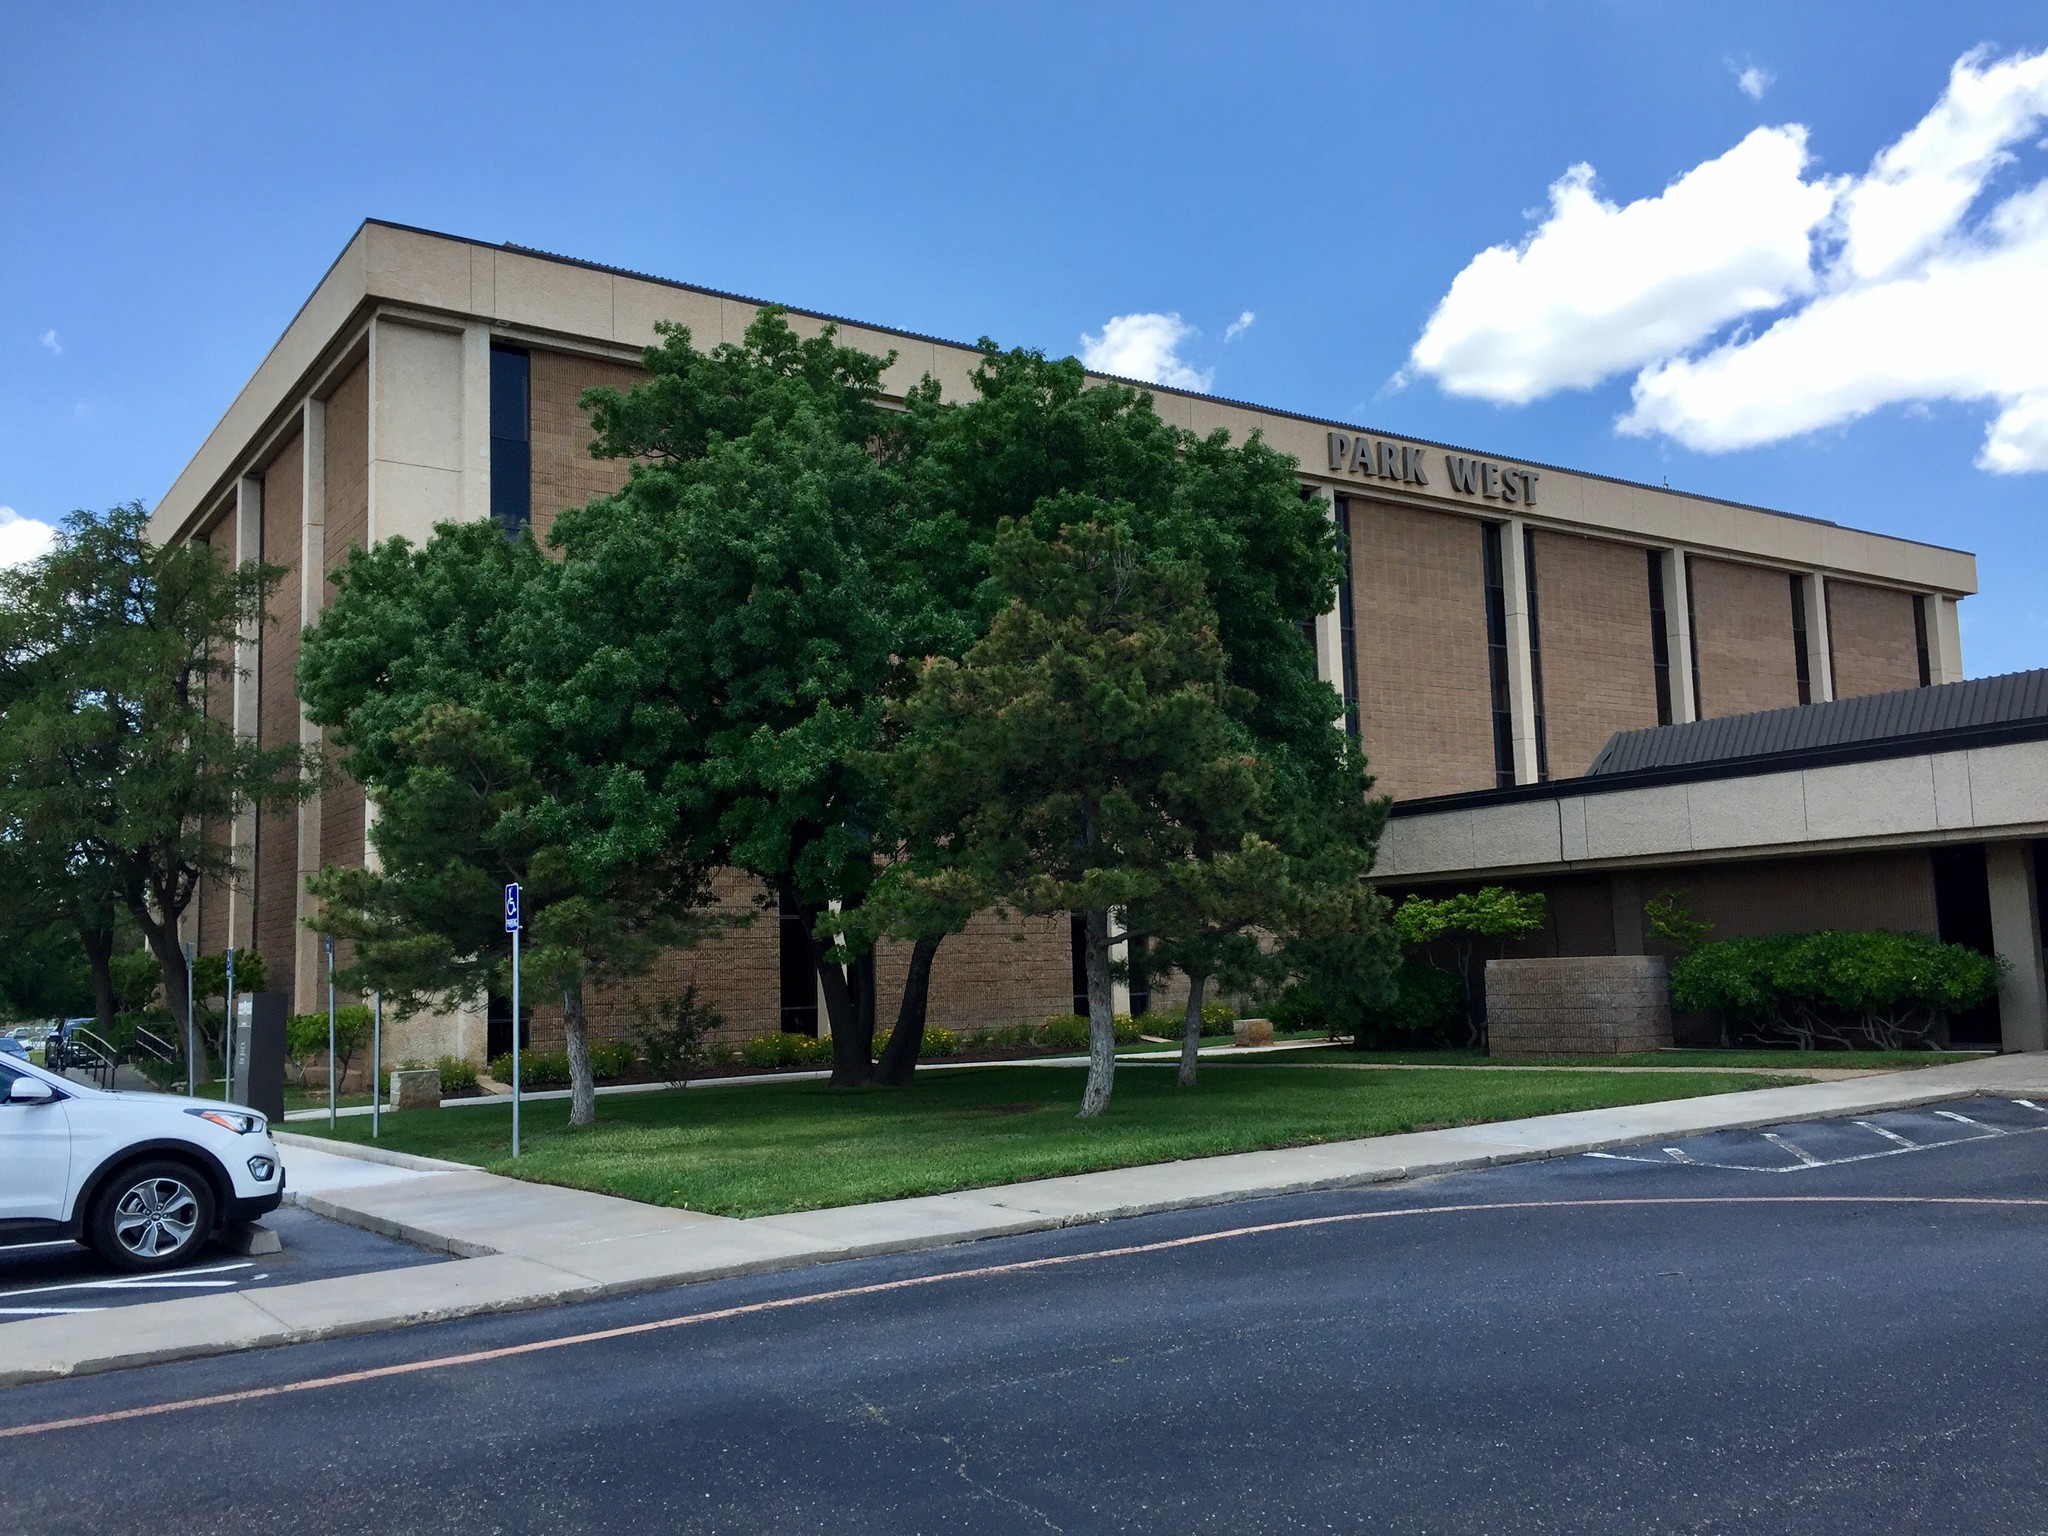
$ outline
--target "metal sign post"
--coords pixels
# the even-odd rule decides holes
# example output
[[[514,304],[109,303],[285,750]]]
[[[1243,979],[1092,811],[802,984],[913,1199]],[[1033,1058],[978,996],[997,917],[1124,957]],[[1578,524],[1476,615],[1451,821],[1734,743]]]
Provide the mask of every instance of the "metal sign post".
[[[233,1103],[233,1069],[236,1026],[235,1009],[235,949],[231,945],[224,950],[226,1016],[224,1024],[224,1078],[223,1103]]]
[[[381,1063],[381,1037],[382,1013],[381,994],[373,997],[372,1082],[372,1140],[379,1139],[381,1124],[380,1118],[383,1087]]]
[[[334,943],[331,935],[323,935],[327,968],[327,989],[329,1036],[328,1103],[330,1132],[336,1127],[336,1104],[337,1088],[336,1057],[337,1043],[334,977]]]
[[[521,1073],[520,1006],[520,944],[522,924],[520,885],[513,883],[505,886],[504,899],[505,928],[511,934],[512,956],[512,1136],[511,1141],[512,1157],[520,1156]]]
[[[198,1034],[196,1028],[194,966],[196,958],[196,943],[187,939],[184,949],[187,972],[186,997],[186,1035],[187,1083],[188,1097],[197,1097],[198,1075],[197,1053],[198,1047]]]

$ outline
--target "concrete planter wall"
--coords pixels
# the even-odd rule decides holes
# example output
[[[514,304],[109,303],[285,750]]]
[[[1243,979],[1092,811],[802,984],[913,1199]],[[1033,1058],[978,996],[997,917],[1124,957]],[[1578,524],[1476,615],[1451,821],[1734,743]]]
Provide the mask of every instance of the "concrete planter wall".
[[[395,1070],[390,1073],[390,1108],[395,1111],[423,1108],[438,1108],[442,1100],[441,1076],[438,1069],[419,1070]]]
[[[1667,1048],[1674,1043],[1666,961],[1656,956],[1589,956],[1488,961],[1485,968],[1489,1054],[1501,1057],[1570,1054],[1618,1054]]]

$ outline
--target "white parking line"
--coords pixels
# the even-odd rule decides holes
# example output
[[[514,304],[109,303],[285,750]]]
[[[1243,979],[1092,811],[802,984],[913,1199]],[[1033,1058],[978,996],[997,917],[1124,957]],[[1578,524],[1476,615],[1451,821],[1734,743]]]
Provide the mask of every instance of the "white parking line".
[[[1893,1131],[1864,1120],[1858,1120],[1854,1123],[1886,1139],[1903,1148],[1918,1148],[1920,1144],[1915,1143]]]
[[[1824,1161],[1776,1133],[1763,1132],[1764,1139],[1790,1154],[1807,1166],[1824,1166]]]
[[[179,1271],[162,1277],[145,1275],[64,1283],[24,1288],[0,1293],[0,1302],[28,1296],[79,1290],[130,1290],[226,1288],[239,1283],[233,1279],[195,1278],[221,1275],[256,1268],[252,1260]]]
[[[1936,1110],[1935,1114],[1939,1116],[1984,1132],[1989,1135],[2003,1135],[2007,1133],[1994,1127],[1987,1126],[1959,1113],[1946,1110]]]

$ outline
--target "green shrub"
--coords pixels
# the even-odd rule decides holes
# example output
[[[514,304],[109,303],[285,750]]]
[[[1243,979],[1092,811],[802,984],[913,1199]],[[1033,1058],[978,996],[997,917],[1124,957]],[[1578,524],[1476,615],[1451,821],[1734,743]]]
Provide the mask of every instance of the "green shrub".
[[[1204,1035],[1218,1035],[1231,1033],[1239,1016],[1234,1008],[1218,999],[1212,998],[1203,1003],[1201,1009],[1201,1030]]]
[[[959,1054],[962,1042],[958,1033],[943,1028],[927,1026],[921,1043],[920,1058],[941,1059],[952,1057]]]
[[[286,1050],[288,1065],[296,1082],[303,1086],[315,1076],[324,1082],[326,1058],[328,1053],[328,1015],[324,1012],[292,1015],[287,1019]],[[372,1027],[372,1013],[366,1005],[339,1006],[335,1013],[335,1064],[337,1077],[345,1080],[356,1053],[368,1042]]]
[[[1039,1042],[1039,1029],[1027,1022],[1019,1022],[997,1028],[983,1036],[990,1044],[1007,1049],[1028,1049],[1036,1047]]]
[[[1285,986],[1267,1010],[1267,1016],[1277,1031],[1328,1030],[1330,1023],[1329,1014],[1318,992],[1310,984],[1298,981]]]
[[[1448,1046],[1458,1033],[1465,1018],[1466,1004],[1462,980],[1451,972],[1413,959],[1402,962],[1393,976],[1395,995],[1391,1003],[1367,1011],[1355,1041],[1359,1049],[1424,1049]]]
[[[790,1033],[778,1033],[753,1037],[741,1049],[746,1065],[761,1070],[773,1070],[796,1066],[830,1065],[832,1057],[830,1040]]]
[[[723,1017],[714,1007],[699,1002],[694,985],[687,985],[680,995],[640,1010],[632,1036],[650,1072],[659,1080],[681,1087],[706,1061],[708,1038],[723,1025]]]
[[[1039,1041],[1045,1046],[1058,1051],[1074,1051],[1087,1049],[1090,1042],[1090,1026],[1087,1018],[1074,1012],[1049,1016],[1039,1032]]]
[[[519,1053],[520,1084],[521,1090],[568,1087],[571,1080],[566,1052],[538,1052],[528,1049]],[[512,1080],[512,1059],[510,1053],[503,1053],[490,1059],[489,1072],[495,1080],[509,1084]]]
[[[437,1066],[440,1073],[441,1087],[444,1094],[468,1092],[475,1090],[478,1083],[478,1072],[476,1066],[465,1058],[453,1056],[443,1056],[438,1059]]]
[[[1116,1044],[1120,1046],[1134,1045],[1141,1042],[1144,1026],[1128,1013],[1120,1013],[1113,1016],[1113,1025]]]
[[[599,1081],[615,1080],[635,1075],[640,1067],[639,1055],[633,1044],[627,1041],[603,1039],[592,1039],[588,1046],[593,1077]]]
[[[1987,1002],[1995,994],[2005,961],[1915,933],[1827,931],[1813,934],[1756,936],[1702,944],[1671,968],[1672,1000],[1678,1010],[1710,1012],[1719,1018],[1730,1038],[1809,1049],[1824,1047],[1913,1049],[1942,1032],[1951,1016]]]

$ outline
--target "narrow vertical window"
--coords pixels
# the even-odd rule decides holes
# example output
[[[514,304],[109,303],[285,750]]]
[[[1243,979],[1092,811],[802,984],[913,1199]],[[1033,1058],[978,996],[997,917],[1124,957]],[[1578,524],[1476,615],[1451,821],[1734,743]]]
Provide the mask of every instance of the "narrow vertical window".
[[[819,1013],[817,1003],[817,975],[811,951],[810,935],[798,903],[785,890],[779,900],[779,950],[780,1016],[782,1032],[816,1037],[819,1031]]]
[[[1486,622],[1488,643],[1492,722],[1497,787],[1512,787],[1516,782],[1513,749],[1513,727],[1510,685],[1502,525],[1489,523],[1481,526]]]
[[[1673,715],[1670,673],[1670,643],[1667,606],[1665,598],[1665,551],[1650,548],[1647,552],[1650,614],[1652,630],[1651,649],[1658,725],[1672,724]]]
[[[1337,595],[1341,660],[1341,686],[1346,730],[1355,741],[1361,734],[1351,553],[1351,524],[1348,498],[1338,497],[1334,500],[1339,549],[1343,564]]]
[[[1690,658],[1690,681],[1692,692],[1694,719],[1707,719],[1703,693],[1701,688],[1700,659],[1697,618],[1697,607],[1690,556],[1682,556]]]
[[[529,523],[531,514],[531,449],[530,356],[524,350],[493,344],[490,356],[490,501],[492,517],[510,538]]]
[[[1537,580],[1533,530],[1525,529],[1523,539],[1524,570],[1529,634],[1537,774],[1540,782],[1549,778]]]
[[[1086,1017],[1089,1011],[1086,965],[1087,931],[1085,918],[1078,912],[1070,915],[1070,945],[1073,1003],[1072,1012]]]
[[[1928,605],[1935,600],[1929,597],[1916,595],[1913,600],[1915,639],[1919,686],[1926,687],[1931,684],[1931,670],[1928,634]]]
[[[1804,584],[1801,576],[1794,574],[1789,578],[1798,702],[1803,705],[1811,702],[1811,678]]]

